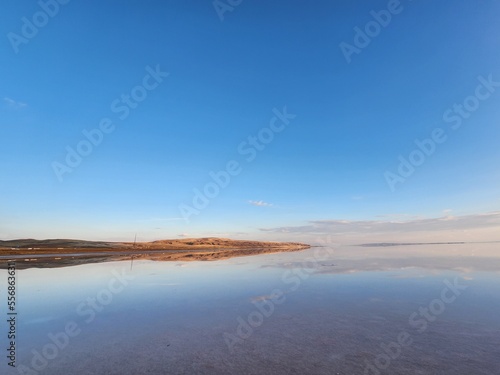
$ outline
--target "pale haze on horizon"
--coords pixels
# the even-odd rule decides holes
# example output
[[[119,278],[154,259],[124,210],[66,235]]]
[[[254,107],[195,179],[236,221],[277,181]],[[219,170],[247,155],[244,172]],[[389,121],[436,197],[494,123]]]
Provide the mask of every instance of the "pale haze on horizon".
[[[500,3],[496,1],[324,1],[245,1],[224,10],[207,1],[114,1],[6,2],[0,15],[2,61],[0,95],[0,240],[23,238],[70,238],[119,241],[145,241],[169,238],[214,236],[247,239],[337,243],[500,241],[500,147]]]

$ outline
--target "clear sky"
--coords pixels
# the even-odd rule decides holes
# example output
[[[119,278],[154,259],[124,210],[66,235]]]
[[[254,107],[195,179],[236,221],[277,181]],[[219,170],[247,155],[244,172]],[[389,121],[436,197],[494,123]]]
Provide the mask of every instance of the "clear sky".
[[[488,213],[500,211],[500,22],[500,2],[492,0],[474,1],[267,1],[261,0],[181,1],[7,1],[2,2],[0,17],[0,238],[71,238],[117,240],[150,240],[182,235],[301,240],[311,234],[341,236],[347,231],[353,237],[381,225],[390,234],[420,225],[423,233],[436,227],[435,222],[458,220],[461,230],[477,229],[478,238],[494,239],[499,230],[500,215]],[[463,240],[451,227],[447,239]],[[215,183],[210,173],[228,170]],[[388,228],[389,222],[404,222],[403,228]]]

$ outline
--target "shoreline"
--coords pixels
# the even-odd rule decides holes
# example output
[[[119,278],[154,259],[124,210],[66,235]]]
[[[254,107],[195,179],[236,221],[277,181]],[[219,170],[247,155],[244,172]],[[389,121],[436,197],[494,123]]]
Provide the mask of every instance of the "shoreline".
[[[6,269],[8,261],[15,261],[18,269],[64,267],[92,263],[128,260],[179,261],[211,261],[227,259],[235,257],[304,250],[312,247],[307,244],[292,242],[268,242],[235,240],[215,238],[204,238],[200,239],[166,240],[152,242],[130,243],[98,242],[67,240],[24,240],[4,241],[0,242],[0,269]],[[9,245],[18,245],[8,247],[4,246],[7,241]],[[73,247],[74,244],[82,245]]]

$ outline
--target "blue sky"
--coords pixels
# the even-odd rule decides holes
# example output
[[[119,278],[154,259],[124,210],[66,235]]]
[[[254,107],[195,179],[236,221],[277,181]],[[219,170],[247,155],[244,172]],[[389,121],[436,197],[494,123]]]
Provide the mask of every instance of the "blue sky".
[[[220,16],[211,1],[73,1],[49,7],[54,16],[44,16],[40,3],[8,0],[2,5],[0,79],[0,238],[73,238],[119,240],[149,240],[184,235],[276,239],[304,239],[316,221],[345,221],[351,223],[424,220],[443,218],[470,218],[478,238],[495,238],[494,233],[485,234],[476,217],[500,210],[499,185],[500,87],[494,83],[500,81],[500,4],[496,1],[315,1],[243,1]],[[415,140],[429,139],[436,129],[443,129],[446,140],[435,145],[410,174],[389,185],[386,172],[397,175],[401,155],[406,161],[417,148]],[[239,171],[201,210],[193,206],[194,188],[202,192],[212,180],[209,173],[224,170],[230,160],[238,163]],[[270,121],[285,109],[294,118],[263,147],[250,162],[238,148],[251,137],[269,133]],[[82,132],[98,129],[102,120],[109,119],[113,129],[72,169],[65,164],[68,147],[74,150],[86,139]],[[473,109],[455,130],[442,116],[465,102]],[[112,108],[133,92],[145,100],[130,105],[127,115]],[[373,12],[384,15],[394,8],[387,26],[374,26]],[[356,30],[374,33],[365,46],[355,42]],[[157,80],[147,78],[148,90],[140,87],[151,70],[169,72]],[[343,235],[337,228],[321,228],[318,235]],[[340,47],[343,42],[358,49],[347,58]],[[53,165],[66,165],[72,172],[56,173]],[[41,24],[35,36],[26,21]],[[185,215],[188,205],[197,212]],[[354,225],[353,230],[363,232],[363,226]]]

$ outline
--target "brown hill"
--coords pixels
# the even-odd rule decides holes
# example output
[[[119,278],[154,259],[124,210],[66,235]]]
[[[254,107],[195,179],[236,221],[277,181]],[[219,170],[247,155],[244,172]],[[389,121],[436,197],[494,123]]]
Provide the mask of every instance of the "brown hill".
[[[295,251],[309,248],[310,245],[294,242],[271,242],[240,240],[212,237],[204,238],[190,238],[161,240],[149,242],[115,242],[89,241],[69,239],[53,239],[43,240],[27,239],[0,241],[0,268],[4,268],[9,260],[16,259],[19,268],[42,267],[56,267],[86,263],[109,261],[128,259],[146,259],[166,261],[209,260],[218,260],[234,257],[276,252]]]

